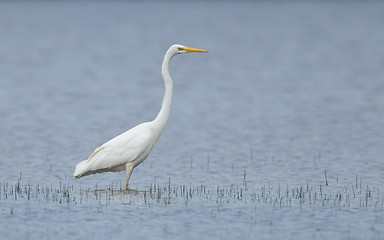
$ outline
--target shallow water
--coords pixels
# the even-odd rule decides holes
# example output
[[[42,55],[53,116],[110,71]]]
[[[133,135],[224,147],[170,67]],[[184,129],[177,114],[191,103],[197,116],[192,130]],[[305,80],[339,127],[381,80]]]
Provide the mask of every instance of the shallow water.
[[[0,2],[0,106],[1,126],[0,191],[1,231],[2,238],[46,239],[71,237],[82,238],[91,236],[97,239],[130,237],[192,239],[199,238],[220,239],[284,238],[293,239],[383,239],[384,209],[383,205],[384,107],[384,61],[383,2],[242,2],[163,2],[72,2],[43,2]],[[72,176],[76,163],[88,157],[97,146],[139,123],[152,120],[159,111],[164,89],[160,73],[161,57],[173,42],[209,50],[209,54],[189,54],[175,57],[171,64],[171,74],[174,80],[173,108],[167,129],[146,161],[134,170],[129,186],[140,194],[115,194],[108,200],[109,192],[80,201],[82,191],[107,190],[112,186],[118,190],[124,183],[124,173],[109,173],[90,176],[74,181]],[[164,190],[168,186],[179,190],[184,186],[195,191],[187,204],[185,196]],[[149,192],[154,184],[167,193],[145,202],[143,192]],[[282,192],[304,187],[305,197],[281,196]],[[244,197],[222,196],[217,188],[227,191],[242,189]],[[19,181],[23,190],[31,188],[31,196],[13,190]],[[36,187],[53,188],[48,197]],[[203,186],[208,191],[199,197],[197,188]],[[261,201],[263,192],[272,200]]]

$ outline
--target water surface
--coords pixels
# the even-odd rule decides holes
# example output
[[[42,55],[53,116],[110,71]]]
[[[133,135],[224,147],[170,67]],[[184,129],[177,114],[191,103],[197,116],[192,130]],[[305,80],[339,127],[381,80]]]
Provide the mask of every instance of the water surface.
[[[1,234],[4,238],[45,239],[74,237],[78,238],[119,239],[129,236],[133,238],[224,239],[280,238],[297,239],[378,239],[383,238],[383,208],[384,104],[384,63],[383,2],[350,2],[176,2],[37,2],[0,2],[0,99],[1,139],[0,178],[2,186],[0,205]],[[133,172],[129,187],[139,191],[139,195],[115,195],[107,201],[108,194],[100,193],[103,199],[94,196],[80,202],[82,191],[107,190],[112,186],[117,189],[124,184],[124,173],[99,174],[74,181],[72,176],[76,163],[88,157],[96,147],[122,132],[142,122],[152,120],[159,111],[164,89],[160,71],[161,62],[166,49],[174,43],[210,50],[208,54],[189,54],[175,57],[171,64],[171,74],[174,80],[174,100],[168,127],[147,160]],[[170,198],[162,196],[144,202],[144,195],[153,185],[166,187],[196,189],[188,203],[186,197],[170,192]],[[19,181],[23,190],[32,186],[32,198],[24,191],[18,199],[4,197]],[[304,198],[278,195],[302,187],[306,190]],[[244,199],[219,193],[218,188],[225,192],[235,188],[244,192]],[[53,189],[45,199],[41,187]],[[309,192],[324,202],[309,200]],[[199,198],[197,187],[208,189]],[[71,197],[67,199],[63,186],[67,186]],[[258,201],[268,195],[272,201]],[[53,194],[57,188],[60,198]],[[338,193],[343,198],[337,203]]]

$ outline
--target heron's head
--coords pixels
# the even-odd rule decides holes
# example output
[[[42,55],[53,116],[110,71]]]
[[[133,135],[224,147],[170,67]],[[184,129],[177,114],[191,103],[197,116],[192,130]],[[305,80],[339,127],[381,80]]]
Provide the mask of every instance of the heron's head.
[[[183,53],[194,52],[202,52],[204,53],[208,51],[200,49],[199,49],[187,47],[179,44],[174,44],[176,45],[173,45],[170,49],[174,55]]]

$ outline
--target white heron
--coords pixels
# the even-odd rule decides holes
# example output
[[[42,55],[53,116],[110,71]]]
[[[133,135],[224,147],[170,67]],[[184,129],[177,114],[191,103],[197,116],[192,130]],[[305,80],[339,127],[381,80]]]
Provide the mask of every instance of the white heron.
[[[126,171],[126,176],[125,189],[128,190],[128,182],[132,173],[133,169],[145,160],[151,151],[165,129],[170,114],[173,88],[173,81],[169,73],[169,63],[174,56],[182,53],[193,52],[208,52],[205,50],[190,48],[182,45],[176,44],[170,47],[166,53],[162,65],[162,74],[165,84],[165,92],[161,109],[157,116],[153,121],[140,124],[133,128],[117,136],[95,149],[88,159],[80,162],[76,166],[74,174],[75,179],[77,179],[92,174],[107,172],[115,172]]]

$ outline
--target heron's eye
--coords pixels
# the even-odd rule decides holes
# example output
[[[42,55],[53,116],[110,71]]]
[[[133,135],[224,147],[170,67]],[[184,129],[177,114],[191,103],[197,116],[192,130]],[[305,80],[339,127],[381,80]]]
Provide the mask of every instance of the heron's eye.
[[[181,47],[180,48],[179,46],[178,51],[183,51],[185,49]]]

